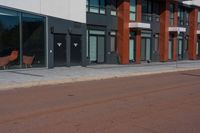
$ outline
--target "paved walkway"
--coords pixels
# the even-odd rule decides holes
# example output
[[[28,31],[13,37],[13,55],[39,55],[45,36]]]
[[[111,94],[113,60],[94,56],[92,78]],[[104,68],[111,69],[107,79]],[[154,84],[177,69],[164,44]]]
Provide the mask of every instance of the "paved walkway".
[[[39,69],[37,68],[18,70],[12,70],[0,71],[0,90],[10,89],[15,88],[29,87],[43,85],[48,85],[64,83],[68,83],[80,81],[84,81],[97,80],[112,78],[123,77],[133,76],[144,75],[162,73],[173,72],[200,69],[200,61],[179,61],[177,66],[176,67],[176,62],[160,63],[152,63],[148,64],[132,65],[134,64],[126,65],[93,65],[86,67],[69,67],[71,68],[63,67],[51,69],[41,68]]]

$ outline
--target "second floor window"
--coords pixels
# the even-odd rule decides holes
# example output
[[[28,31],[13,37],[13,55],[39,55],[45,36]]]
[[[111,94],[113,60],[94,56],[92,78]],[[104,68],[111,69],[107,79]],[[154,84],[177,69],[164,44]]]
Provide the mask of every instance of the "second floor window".
[[[142,0],[142,20],[147,21],[152,21],[152,1],[150,0]]]
[[[106,7],[105,9],[106,5],[105,0],[87,0],[87,11],[92,13],[105,14],[106,12]]]
[[[136,0],[130,0],[130,21],[136,21]]]
[[[170,12],[170,26],[173,26],[174,24],[174,5],[172,4],[170,4],[170,10],[169,8]]]
[[[178,24],[182,26],[184,25],[184,11],[182,7],[179,7],[178,10]]]
[[[187,14],[185,16],[186,20],[186,24],[188,27],[189,23],[189,10],[187,8],[185,13]]]
[[[198,13],[198,29],[200,29],[200,10]]]
[[[110,0],[110,4],[111,10],[110,15],[115,16],[117,16],[117,0]]]

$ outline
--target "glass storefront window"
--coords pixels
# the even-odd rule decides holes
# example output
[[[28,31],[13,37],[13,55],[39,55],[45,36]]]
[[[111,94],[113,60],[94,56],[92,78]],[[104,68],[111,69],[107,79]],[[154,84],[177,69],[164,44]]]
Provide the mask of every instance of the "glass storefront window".
[[[18,68],[20,64],[19,56],[20,44],[20,37],[19,13],[14,11],[3,9],[0,8],[0,69],[11,68]]]
[[[45,66],[45,18],[43,17],[38,16],[29,14],[24,14],[24,13],[0,8],[0,69],[7,69],[27,67],[35,67],[39,66],[41,67]]]
[[[45,24],[45,19],[42,17],[26,14],[22,14],[22,25],[23,33],[22,31],[23,41],[23,61],[27,59],[25,58],[32,58],[34,59],[32,64],[36,66],[44,66],[45,64],[45,35],[44,30],[45,32],[45,27],[44,22]]]

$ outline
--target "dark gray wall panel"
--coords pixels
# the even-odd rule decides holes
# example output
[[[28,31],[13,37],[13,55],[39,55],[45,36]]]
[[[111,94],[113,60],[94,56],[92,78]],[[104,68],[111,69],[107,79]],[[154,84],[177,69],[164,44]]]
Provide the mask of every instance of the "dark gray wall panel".
[[[54,66],[54,34],[66,34],[67,50],[67,66],[70,66],[70,35],[73,34],[77,35],[81,35],[82,39],[82,64],[80,65],[85,66],[86,64],[86,29],[86,24],[74,22],[73,21],[65,20],[57,18],[52,17],[48,17],[48,66],[49,68],[53,68]],[[52,53],[50,52],[52,49]]]

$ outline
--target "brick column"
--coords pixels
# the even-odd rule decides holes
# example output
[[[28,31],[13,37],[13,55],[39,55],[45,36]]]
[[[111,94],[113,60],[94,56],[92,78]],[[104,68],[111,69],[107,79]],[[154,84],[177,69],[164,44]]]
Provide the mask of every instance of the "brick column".
[[[137,3],[136,8],[136,20],[137,22],[141,22],[142,20],[142,0],[137,0],[136,5]]]
[[[167,1],[163,1],[161,5],[161,9],[160,22],[160,28],[161,26],[160,31],[160,61],[168,61],[168,49],[169,33],[168,29],[169,27],[169,7],[170,3],[169,0],[165,0]]]
[[[140,62],[141,58],[141,30],[137,30],[136,33],[136,37],[135,41],[136,45],[136,64],[140,64],[141,60]],[[137,22],[141,22],[142,20],[142,0],[137,0],[136,4],[137,2],[136,9],[136,20]]]
[[[130,1],[128,0],[119,0],[118,5],[118,25],[117,42],[117,50],[119,57],[120,63],[123,64],[128,64],[129,62],[129,30],[130,14]]]
[[[177,59],[177,54],[178,42],[177,38],[178,40],[178,34],[176,33],[174,33],[173,42],[173,60],[176,61]],[[176,0],[174,3],[174,26],[177,27],[178,25],[178,3]]]
[[[188,53],[189,59],[194,60],[196,59],[196,52],[197,36],[197,31],[198,27],[197,23],[198,15],[198,8],[194,8],[194,10],[193,8],[189,15],[189,30],[190,28],[189,33],[190,31],[189,36],[189,42]]]

